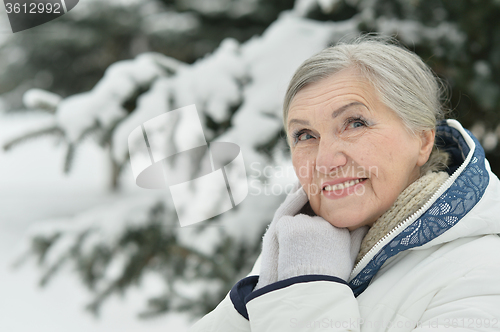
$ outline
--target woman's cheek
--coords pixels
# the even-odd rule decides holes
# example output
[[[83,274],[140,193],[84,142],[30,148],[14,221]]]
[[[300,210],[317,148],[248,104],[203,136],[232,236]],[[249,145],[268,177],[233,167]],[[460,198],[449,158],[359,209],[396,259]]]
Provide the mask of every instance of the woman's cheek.
[[[304,186],[312,184],[313,180],[314,172],[314,162],[309,159],[307,155],[303,154],[298,154],[292,157],[292,162],[296,174],[304,188],[307,192],[307,190]]]

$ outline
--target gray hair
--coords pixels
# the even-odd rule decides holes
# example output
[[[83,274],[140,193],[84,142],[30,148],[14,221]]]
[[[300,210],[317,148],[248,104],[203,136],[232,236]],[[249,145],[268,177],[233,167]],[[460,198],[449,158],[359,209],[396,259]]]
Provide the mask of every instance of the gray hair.
[[[283,117],[285,132],[289,107],[294,97],[301,89],[310,84],[324,79],[345,69],[354,68],[374,86],[382,102],[396,113],[402,120],[408,131],[414,134],[423,130],[435,129],[438,121],[444,119],[445,114],[442,104],[445,89],[442,83],[418,55],[405,49],[397,44],[393,39],[364,35],[350,42],[340,42],[336,45],[325,49],[305,61],[296,71],[290,82],[285,97],[283,107]],[[435,145],[428,161],[421,169],[421,174],[446,168],[449,154],[438,150]]]

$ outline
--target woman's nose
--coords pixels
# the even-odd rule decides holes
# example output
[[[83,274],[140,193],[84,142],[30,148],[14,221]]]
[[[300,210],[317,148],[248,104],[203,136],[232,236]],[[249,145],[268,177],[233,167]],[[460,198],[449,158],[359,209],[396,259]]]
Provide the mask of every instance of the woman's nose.
[[[336,171],[347,164],[347,156],[341,148],[341,143],[334,140],[330,140],[328,141],[324,140],[320,142],[316,158],[315,169],[319,172],[325,174],[330,174]]]

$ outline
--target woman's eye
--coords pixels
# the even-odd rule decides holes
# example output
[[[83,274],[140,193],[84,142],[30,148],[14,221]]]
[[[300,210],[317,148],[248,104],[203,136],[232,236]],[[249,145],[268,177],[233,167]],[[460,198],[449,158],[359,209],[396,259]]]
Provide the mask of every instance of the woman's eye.
[[[363,120],[358,118],[356,119],[349,119],[347,122],[347,128],[353,128],[353,129],[362,127],[366,127],[367,125],[367,123]]]
[[[364,126],[364,123],[360,121],[355,121],[357,122],[354,122],[351,124],[353,128],[356,128]]]
[[[316,137],[307,132],[301,131],[297,132],[292,135],[294,144],[296,144],[300,142],[301,141],[306,141],[312,138],[314,138]]]
[[[308,133],[303,133],[298,136],[298,141],[305,141],[311,138],[315,138],[313,136]]]

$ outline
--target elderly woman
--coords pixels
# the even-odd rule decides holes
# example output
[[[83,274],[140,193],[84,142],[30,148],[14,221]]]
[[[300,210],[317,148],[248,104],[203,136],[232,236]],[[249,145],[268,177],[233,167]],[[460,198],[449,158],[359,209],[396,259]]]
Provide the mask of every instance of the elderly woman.
[[[257,331],[444,331],[500,331],[500,182],[491,170],[478,141],[455,120],[445,120],[440,102],[441,88],[431,71],[418,56],[398,46],[366,36],[351,43],[343,43],[324,50],[303,63],[292,78],[284,102],[284,123],[293,163],[299,182],[277,211],[263,238],[262,253],[249,276],[238,282],[218,307],[192,327],[192,331],[214,332]]]

